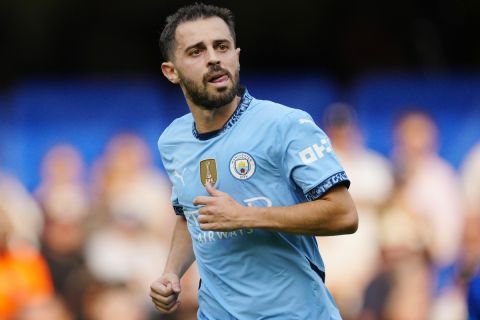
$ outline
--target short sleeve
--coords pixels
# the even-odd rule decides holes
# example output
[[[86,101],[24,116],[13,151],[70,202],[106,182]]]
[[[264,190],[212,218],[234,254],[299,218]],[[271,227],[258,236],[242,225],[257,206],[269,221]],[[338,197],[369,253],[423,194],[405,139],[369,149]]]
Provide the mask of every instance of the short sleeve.
[[[172,191],[171,198],[172,205],[176,215],[179,215],[184,216],[184,213],[183,206],[179,203],[178,198],[175,191],[175,187],[172,187]]]
[[[184,216],[183,206],[180,204],[173,179],[174,174],[175,170],[173,166],[173,158],[171,150],[170,143],[168,143],[167,133],[170,127],[168,127],[161,135],[158,141],[158,147],[163,165],[170,181],[172,185],[171,194],[171,200],[172,206],[176,215]]]
[[[320,198],[333,187],[342,184],[348,188],[350,184],[349,180],[335,153],[327,136],[315,123],[312,118],[308,113],[299,110],[295,110],[285,116],[280,129],[283,147],[283,167],[286,178],[295,183],[303,192],[306,198],[311,201]]]

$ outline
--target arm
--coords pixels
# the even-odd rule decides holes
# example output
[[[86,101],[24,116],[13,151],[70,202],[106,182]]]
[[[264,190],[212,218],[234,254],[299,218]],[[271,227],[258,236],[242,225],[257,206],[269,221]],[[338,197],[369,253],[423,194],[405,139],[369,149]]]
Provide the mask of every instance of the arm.
[[[239,204],[228,194],[220,191],[207,184],[207,190],[211,196],[202,196],[195,199],[194,204],[203,206],[199,211],[198,221],[202,230],[226,231],[244,228],[262,228],[276,231],[321,236],[336,235],[354,233],[358,226],[358,217],[354,203],[346,187],[342,185],[336,186],[319,199],[290,206],[278,207],[246,207]]]
[[[327,236],[354,233],[358,227],[358,217],[354,203],[346,187],[341,184],[331,190],[322,197],[316,200],[291,206],[283,207],[258,208],[250,207],[251,210],[247,216],[251,219],[251,228],[264,228],[272,230],[300,234],[304,234],[320,236]]]
[[[177,220],[175,226],[172,238],[170,252],[164,269],[164,273],[173,273],[177,275],[180,279],[196,259],[193,252],[192,243],[191,237],[188,231],[187,223],[186,219],[182,216],[177,216]]]
[[[180,279],[192,264],[195,259],[191,238],[189,234],[186,221],[184,217],[178,215],[172,238],[171,247],[163,275],[150,286],[151,290],[150,295],[157,310],[163,313],[173,313],[177,309],[181,302],[176,300],[181,291],[180,284]]]

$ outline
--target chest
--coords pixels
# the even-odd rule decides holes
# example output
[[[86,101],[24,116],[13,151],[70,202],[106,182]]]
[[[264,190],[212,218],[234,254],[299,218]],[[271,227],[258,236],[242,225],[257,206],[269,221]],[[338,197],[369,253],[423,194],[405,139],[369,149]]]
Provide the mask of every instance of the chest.
[[[259,194],[262,185],[267,181],[280,176],[280,165],[275,146],[260,139],[254,139],[244,136],[233,139],[229,136],[206,143],[202,142],[191,142],[178,147],[182,152],[175,153],[170,166],[169,172],[174,188],[175,193],[180,204],[187,208],[194,209],[192,203],[194,198],[201,195],[207,195],[205,188],[207,182],[215,185],[217,189],[228,193],[239,201],[243,201],[253,194]]]

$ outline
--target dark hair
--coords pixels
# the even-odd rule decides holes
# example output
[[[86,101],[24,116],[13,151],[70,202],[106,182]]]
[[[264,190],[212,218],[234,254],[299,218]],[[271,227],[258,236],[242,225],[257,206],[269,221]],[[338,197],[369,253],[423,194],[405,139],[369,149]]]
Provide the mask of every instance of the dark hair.
[[[175,33],[178,26],[179,25],[186,22],[213,17],[218,17],[224,20],[230,30],[233,40],[236,41],[235,30],[235,25],[233,13],[229,9],[201,3],[195,3],[195,4],[183,7],[179,9],[173,14],[167,17],[165,26],[160,36],[159,43],[162,55],[166,61],[171,60],[172,56],[172,52],[175,44]]]

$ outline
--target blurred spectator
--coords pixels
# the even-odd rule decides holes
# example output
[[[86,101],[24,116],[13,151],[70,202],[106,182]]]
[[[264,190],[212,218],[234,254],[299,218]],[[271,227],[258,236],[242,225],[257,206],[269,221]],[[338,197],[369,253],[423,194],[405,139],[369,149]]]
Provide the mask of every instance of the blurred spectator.
[[[480,215],[480,142],[468,153],[462,165],[461,169],[461,173],[462,183],[467,214],[473,214]]]
[[[59,145],[52,148],[43,159],[42,168],[41,180],[35,194],[44,211],[47,216],[53,219],[70,220],[74,222],[81,220],[89,213],[90,205],[84,178],[85,176],[83,160],[78,150],[69,145]]]
[[[60,299],[52,297],[41,299],[30,304],[23,309],[15,319],[16,320],[73,320],[73,319],[70,313],[64,305]]]
[[[463,218],[459,182],[456,173],[449,163],[448,163],[437,154],[437,127],[428,114],[418,111],[409,111],[401,116],[395,126],[395,137],[393,153],[393,158],[397,177],[404,184],[406,205],[409,211],[415,213],[417,218],[421,221],[425,221],[428,226],[425,230],[429,232],[427,243],[428,251],[438,269],[449,265],[456,259],[460,246]]]
[[[467,214],[466,218],[462,259],[464,272],[467,278],[466,290],[466,298],[468,309],[469,320],[480,320],[480,226],[480,142],[466,155],[461,167],[461,173],[464,196]]]
[[[443,270],[440,280],[441,284],[436,294],[434,303],[432,307],[432,319],[439,320],[462,320],[467,318],[468,309],[467,300],[469,293],[469,285],[474,284],[474,277],[478,276],[480,268],[480,232],[480,216],[474,215],[466,215],[463,231],[462,244],[456,260],[453,264]]]
[[[95,171],[96,204],[95,214],[101,213],[103,217],[87,241],[85,255],[88,268],[97,280],[106,284],[123,284],[151,308],[149,293],[149,285],[160,275],[168,254],[170,240],[175,222],[175,214],[171,205],[169,184],[160,171],[153,166],[150,153],[144,141],[132,134],[121,134],[112,139],[103,158],[96,164]],[[196,268],[191,268],[182,283],[184,287],[182,308],[178,312],[196,313],[198,283],[199,279]],[[185,316],[177,319],[188,319],[186,314]]]
[[[134,134],[125,133],[116,136],[108,143],[105,154],[95,165],[94,172],[94,185],[96,205],[95,209],[96,215],[102,213],[107,222],[111,215],[135,216],[140,221],[149,229],[168,243],[171,233],[171,226],[174,222],[174,218],[169,197],[170,191],[168,182],[162,173],[153,166],[151,153],[143,140]]]
[[[470,319],[480,319],[480,315],[478,307],[480,296],[480,289],[479,285],[480,273],[480,214],[473,214],[479,211],[469,209],[465,217],[461,247],[456,260],[453,264],[444,270],[440,278],[441,284],[433,306],[432,318],[436,320],[462,320],[467,318],[467,313],[470,313]]]
[[[53,287],[47,265],[39,253],[27,241],[12,241],[12,237],[14,229],[9,217],[0,207],[0,319],[4,319],[9,320],[16,316],[17,312],[40,299],[52,296],[53,292]]]
[[[87,316],[87,320],[148,320],[148,313],[144,307],[142,301],[137,298],[128,288],[120,286],[107,286],[93,291],[90,294],[87,298],[88,303],[85,306],[85,313]]]
[[[403,211],[412,216],[420,239],[431,262],[430,270],[432,275],[431,302],[429,309],[429,317],[436,319],[463,319],[465,315],[464,291],[465,281],[463,274],[464,268],[462,258],[462,235],[464,219],[459,180],[457,174],[451,166],[437,154],[437,144],[438,134],[436,125],[429,115],[423,112],[414,110],[406,112],[396,121],[393,155],[396,176],[401,189]]]
[[[80,154],[74,147],[67,145],[62,145],[52,148],[43,159],[42,170],[42,179],[36,191],[36,196],[44,212],[45,224],[42,240],[42,252],[50,268],[56,292],[62,297],[73,314],[79,315],[82,309],[81,298],[90,278],[86,267],[83,255],[87,221],[90,211],[90,202],[88,197],[84,180],[84,165]]]
[[[354,109],[346,104],[336,103],[327,108],[324,115],[325,129],[331,140],[334,149],[352,182],[350,192],[355,202],[359,216],[359,229],[355,234],[332,237],[318,237],[319,248],[325,261],[327,285],[334,296],[344,319],[353,319],[361,306],[363,292],[369,280],[373,277],[378,261],[378,219],[379,209],[388,199],[392,190],[393,178],[389,161],[377,153],[365,147]]]
[[[148,297],[148,293],[147,289],[151,280],[155,280],[167,256],[168,251],[157,238],[149,232],[146,224],[135,215],[118,214],[116,211],[112,216],[112,220],[110,224],[96,230],[87,241],[85,254],[87,265],[93,274],[95,278],[102,282],[112,284],[130,284],[139,289],[143,289],[146,298]]]
[[[12,241],[17,240],[22,241],[27,240],[32,246],[39,247],[39,239],[43,226],[43,220],[40,209],[34,199],[17,179],[0,171],[0,207],[9,217],[13,228],[11,236]]]
[[[405,319],[416,320],[429,319],[431,300],[431,294],[433,282],[429,267],[429,260],[424,230],[429,225],[425,219],[418,218],[409,208],[406,202],[405,189],[400,185],[394,192],[391,200],[382,213],[380,225],[381,261],[378,274],[371,282],[366,291],[363,309],[359,317],[360,320],[378,320],[382,319],[397,320]]]

